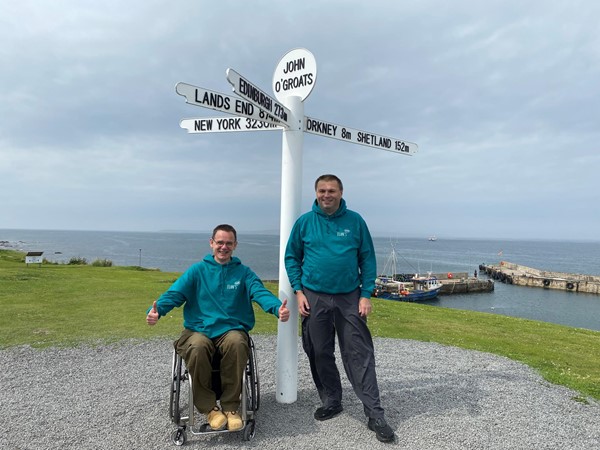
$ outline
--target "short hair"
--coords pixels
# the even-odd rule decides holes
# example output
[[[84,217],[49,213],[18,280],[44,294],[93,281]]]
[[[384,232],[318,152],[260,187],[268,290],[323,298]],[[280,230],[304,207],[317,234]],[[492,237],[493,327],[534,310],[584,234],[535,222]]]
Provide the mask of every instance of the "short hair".
[[[318,177],[315,182],[315,191],[317,190],[317,186],[320,181],[330,182],[335,180],[338,184],[340,191],[343,191],[343,186],[342,182],[336,175],[330,174],[325,174]]]
[[[213,240],[215,236],[217,232],[217,231],[222,230],[220,231],[230,232],[234,234],[234,239],[237,243],[237,233],[234,227],[228,224],[220,224],[215,227],[213,231],[211,239],[212,238]]]

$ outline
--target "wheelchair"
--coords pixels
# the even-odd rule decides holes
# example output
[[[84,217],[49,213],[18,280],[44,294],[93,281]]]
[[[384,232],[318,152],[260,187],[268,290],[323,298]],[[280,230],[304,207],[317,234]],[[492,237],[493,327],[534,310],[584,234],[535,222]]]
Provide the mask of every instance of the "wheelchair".
[[[178,428],[172,432],[171,439],[176,446],[182,446],[187,440],[186,430],[193,435],[229,433],[242,432],[243,440],[248,441],[255,435],[255,415],[259,408],[260,391],[255,347],[252,339],[248,335],[249,347],[249,357],[243,374],[240,410],[240,416],[244,424],[241,429],[232,431],[226,429],[222,430],[212,430],[208,423],[197,424],[194,412],[192,380],[182,358],[174,349],[173,356],[171,384],[169,406],[169,415],[171,420]],[[221,355],[217,352],[213,358],[212,365],[212,388],[219,398],[221,394],[220,365]]]

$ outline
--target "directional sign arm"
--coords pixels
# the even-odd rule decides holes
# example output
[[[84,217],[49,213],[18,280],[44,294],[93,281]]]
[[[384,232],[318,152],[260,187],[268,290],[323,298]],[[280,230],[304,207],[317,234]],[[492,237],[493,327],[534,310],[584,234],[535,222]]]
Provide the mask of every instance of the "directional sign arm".
[[[304,122],[304,131],[313,134],[380,149],[411,156],[418,151],[418,145],[414,143],[400,139],[388,137],[365,131],[342,126],[321,120],[312,118],[306,116]]]
[[[292,126],[294,119],[291,111],[285,106],[274,99],[248,80],[243,77],[233,69],[229,68],[226,71],[227,79],[232,86],[234,92],[244,99],[269,113],[289,127]]]
[[[283,122],[253,104],[238,97],[208,90],[203,88],[180,82],[176,86],[176,92],[186,98],[186,103],[223,112],[230,114],[238,115],[279,126],[284,126]]]
[[[183,119],[180,123],[181,128],[187,129],[188,133],[206,133],[229,132],[259,131],[268,130],[283,130],[283,127],[253,119],[241,116],[231,116],[233,117],[210,118],[197,118]]]

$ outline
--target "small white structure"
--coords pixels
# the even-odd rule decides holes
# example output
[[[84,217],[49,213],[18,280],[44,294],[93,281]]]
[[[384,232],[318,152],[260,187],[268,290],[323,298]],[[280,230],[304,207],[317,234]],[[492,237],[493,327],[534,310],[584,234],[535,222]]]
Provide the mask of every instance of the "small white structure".
[[[42,254],[43,256],[43,252],[28,252],[25,257],[25,261],[27,265],[32,264],[37,264],[41,265],[43,261]]]

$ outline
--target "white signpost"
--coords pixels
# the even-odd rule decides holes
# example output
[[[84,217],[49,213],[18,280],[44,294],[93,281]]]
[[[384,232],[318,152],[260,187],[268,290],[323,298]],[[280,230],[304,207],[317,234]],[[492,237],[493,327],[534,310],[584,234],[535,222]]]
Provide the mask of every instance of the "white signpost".
[[[297,398],[298,316],[297,300],[289,282],[284,264],[285,247],[293,225],[301,211],[302,149],[304,132],[411,156],[419,150],[417,144],[304,116],[304,102],[316,84],[317,69],[314,56],[307,49],[299,48],[286,53],[278,63],[273,76],[273,89],[276,100],[234,70],[227,69],[226,76],[233,89],[241,98],[231,96],[183,83],[176,84],[176,92],[186,98],[187,103],[235,115],[230,118],[199,118],[182,120],[180,125],[191,133],[270,130],[281,129],[283,133],[282,146],[282,171],[279,272],[279,299],[288,299],[291,319],[285,323],[279,323],[277,346],[277,401],[283,403],[294,403]]]

